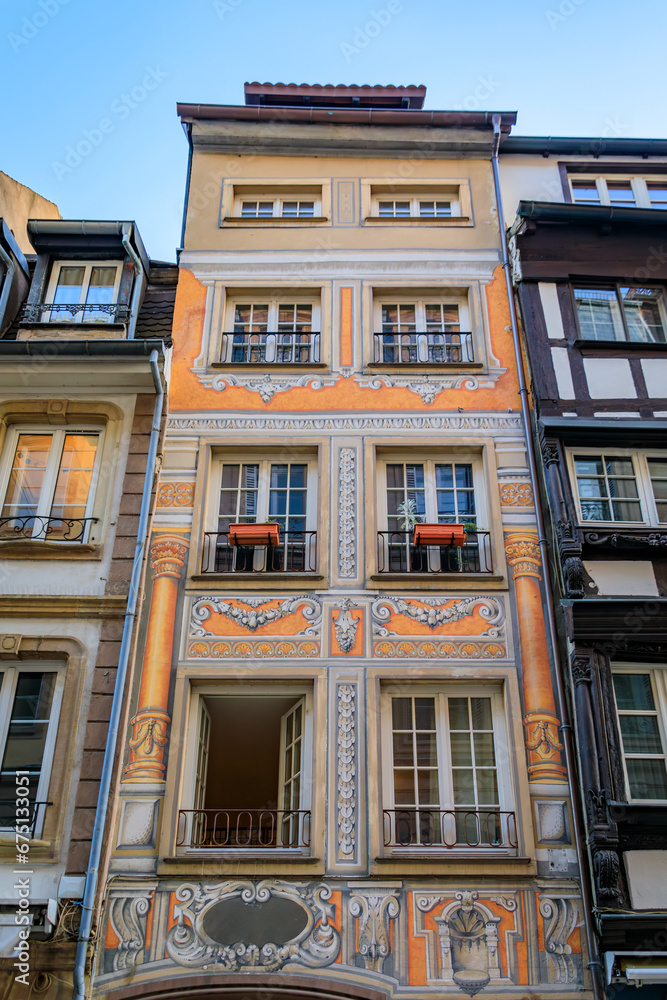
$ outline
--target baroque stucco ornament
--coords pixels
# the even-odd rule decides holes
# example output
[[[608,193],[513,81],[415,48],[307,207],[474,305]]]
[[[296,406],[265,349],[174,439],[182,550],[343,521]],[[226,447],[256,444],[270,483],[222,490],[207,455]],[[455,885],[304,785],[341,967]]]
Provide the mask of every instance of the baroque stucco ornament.
[[[265,403],[269,403],[275,394],[297,387],[307,387],[313,390],[319,390],[327,386],[332,386],[336,384],[337,378],[324,379],[311,373],[299,377],[273,376],[267,373],[262,378],[238,376],[231,374],[197,375],[201,383],[206,387],[220,392],[230,387],[240,387],[259,394]]]
[[[469,375],[462,375],[446,378],[437,378],[433,379],[426,375],[421,378],[397,377],[385,375],[367,377],[355,376],[355,380],[361,388],[376,390],[384,388],[405,388],[419,396],[425,404],[429,405],[435,402],[438,395],[444,391],[463,388],[473,391],[478,389],[483,384],[477,377]]]
[[[348,598],[344,598],[337,606],[340,609],[337,617],[332,619],[337,644],[342,653],[348,653],[353,649],[360,620],[352,615],[351,609],[359,606]]]
[[[357,453],[356,449],[346,447],[339,450],[339,509],[338,513],[339,525],[338,560],[339,574],[341,578],[351,578],[355,576],[356,570],[356,523]]]
[[[328,902],[333,892],[325,883],[289,883],[278,880],[256,882],[238,880],[209,885],[184,882],[175,892],[175,909],[176,923],[167,934],[166,951],[170,958],[182,967],[193,968],[205,966],[229,972],[248,971],[254,968],[268,972],[277,971],[291,963],[311,968],[321,968],[333,964],[340,950],[340,936],[331,922],[335,913],[335,906]],[[302,911],[304,927],[296,936],[282,944],[268,942],[260,946],[252,942],[221,943],[213,938],[207,928],[206,918],[217,905],[235,899],[260,907],[274,899],[286,900]]]
[[[358,920],[357,952],[362,957],[366,970],[381,974],[384,962],[391,952],[389,923],[399,915],[400,905],[396,890],[375,893],[355,893],[350,897],[349,913]]]
[[[356,770],[356,715],[357,685],[353,683],[339,683],[337,687],[337,817],[338,861],[354,861],[356,853],[356,821],[357,801]]]
[[[284,599],[277,607],[274,598],[239,598],[237,603],[232,603],[221,598],[212,596],[201,597],[194,600],[191,608],[190,635],[208,637],[217,634],[204,628],[202,623],[208,620],[213,612],[224,616],[233,622],[253,632],[259,628],[301,611],[304,618],[312,624],[296,635],[315,635],[322,616],[322,605],[318,598],[301,595]]]
[[[390,621],[393,613],[402,615],[433,630],[473,615],[476,609],[490,627],[480,634],[485,637],[497,637],[500,633],[500,627],[504,621],[505,610],[502,602],[490,597],[474,596],[457,600],[450,598],[422,598],[419,603],[398,598],[383,596],[373,602],[372,613],[374,628],[374,635],[384,636],[397,635],[384,624]]]

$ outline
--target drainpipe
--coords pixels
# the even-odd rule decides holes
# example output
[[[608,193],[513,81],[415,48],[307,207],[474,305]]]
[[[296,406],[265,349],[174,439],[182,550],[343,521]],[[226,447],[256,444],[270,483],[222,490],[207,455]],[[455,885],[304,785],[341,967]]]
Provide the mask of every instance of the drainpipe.
[[[135,621],[144,550],[147,534],[151,494],[155,469],[164,397],[158,364],[158,351],[153,349],[149,359],[156,395],[133,564],[125,615],[115,688],[113,697],[102,771],[84,890],[80,928],[74,968],[74,1000],[85,1000],[85,968],[98,880],[99,868],[121,711]]]
[[[1,330],[12,284],[16,266],[13,260],[7,253],[4,248],[0,244],[0,257],[6,266],[6,272],[0,296],[0,328]]]
[[[549,560],[539,493],[536,462],[532,438],[527,388],[511,277],[509,255],[502,202],[498,159],[501,119],[500,115],[493,114],[493,129],[492,163],[504,269],[506,281],[521,406],[525,430],[526,447],[531,483],[534,496],[538,538],[544,571],[544,584],[549,638],[554,659],[557,697],[564,743],[569,792],[573,806],[576,850],[581,876],[582,902],[589,954],[588,967],[591,971],[595,1000],[604,1000],[602,972],[592,914],[593,904],[591,886],[588,876],[588,855],[585,847],[579,795],[573,784],[575,761],[569,712],[564,690],[556,631],[553,594],[548,570]]]
[[[140,301],[141,296],[143,292],[146,280],[146,276],[140,259],[131,243],[130,238],[131,229],[128,225],[123,225],[122,232],[122,244],[126,252],[134,264],[136,269],[135,281],[133,290],[127,339],[134,339]]]

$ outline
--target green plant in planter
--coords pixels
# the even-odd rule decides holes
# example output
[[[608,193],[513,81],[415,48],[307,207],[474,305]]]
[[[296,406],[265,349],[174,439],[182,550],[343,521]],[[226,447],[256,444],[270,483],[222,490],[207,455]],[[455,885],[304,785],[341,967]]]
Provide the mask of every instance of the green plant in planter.
[[[482,527],[473,522],[468,521],[463,523],[464,531],[468,534],[475,533],[486,530]]]
[[[403,518],[401,525],[402,531],[409,531],[413,530],[417,522],[423,521],[424,515],[418,513],[416,501],[412,499],[408,498],[397,507],[397,514]]]

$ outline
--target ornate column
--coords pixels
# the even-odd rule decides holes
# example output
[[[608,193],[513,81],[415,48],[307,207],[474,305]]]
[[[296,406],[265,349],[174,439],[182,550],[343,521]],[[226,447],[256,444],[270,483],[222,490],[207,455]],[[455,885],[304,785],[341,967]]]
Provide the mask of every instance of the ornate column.
[[[536,533],[527,531],[509,533],[506,537],[505,546],[508,563],[513,569],[518,616],[523,678],[525,743],[529,762],[529,780],[533,782],[562,783],[566,781],[566,770],[561,757],[563,746],[559,738],[560,721],[556,715],[540,581],[541,555]]]
[[[153,586],[140,691],[137,712],[131,720],[133,731],[129,741],[130,759],[123,773],[123,781],[148,782],[164,780],[167,731],[170,720],[167,710],[171,673],[173,642],[179,579],[188,548],[188,542],[181,537],[164,534],[156,537],[150,550],[150,561],[153,572]]]

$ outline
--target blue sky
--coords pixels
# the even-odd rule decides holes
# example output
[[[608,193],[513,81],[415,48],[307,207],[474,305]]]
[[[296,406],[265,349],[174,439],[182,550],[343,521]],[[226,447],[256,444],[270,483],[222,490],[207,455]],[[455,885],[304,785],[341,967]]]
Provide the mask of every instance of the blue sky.
[[[63,217],[136,219],[151,257],[173,261],[180,234],[187,147],[175,110],[176,102],[243,103],[243,81],[426,84],[428,108],[519,111],[515,134],[665,137],[664,39],[667,15],[665,0],[538,0],[471,0],[460,4],[442,0],[193,0],[9,0],[0,9],[0,59],[9,89],[0,126],[0,169],[57,203]],[[84,156],[67,154],[83,141]]]

